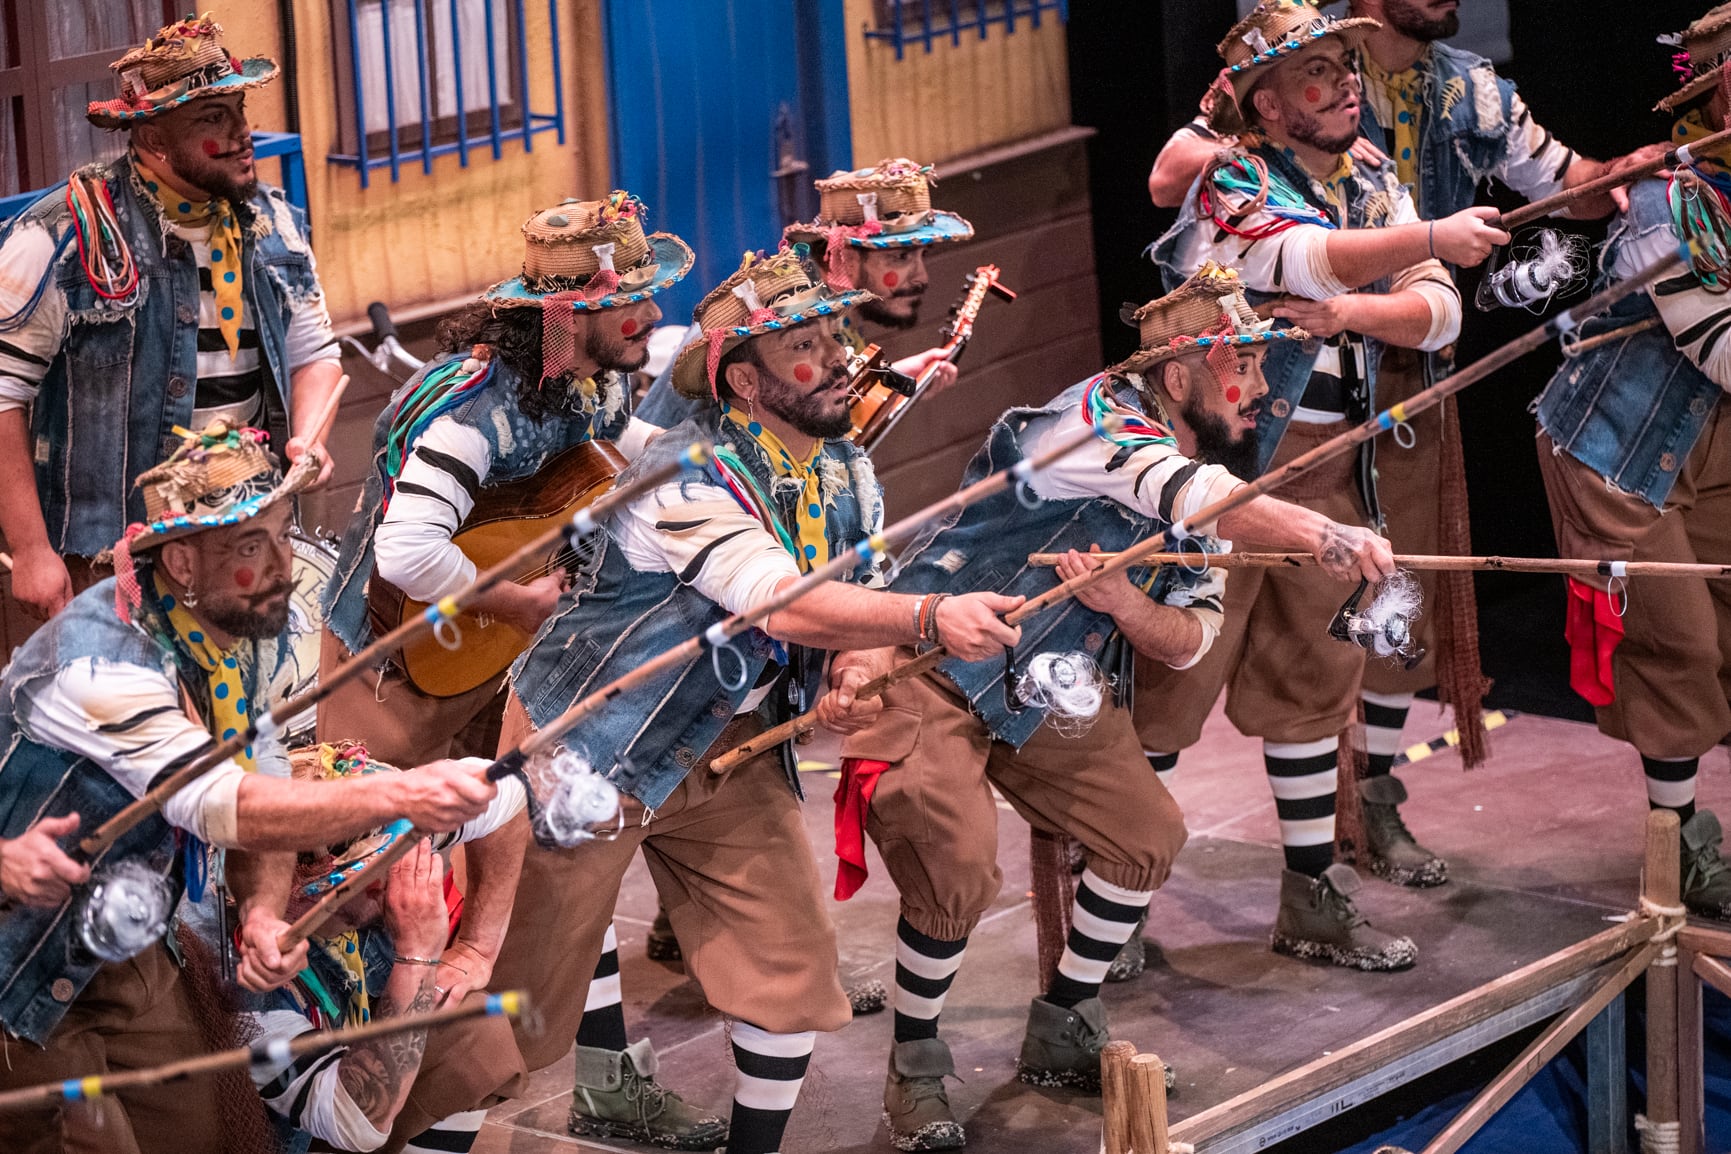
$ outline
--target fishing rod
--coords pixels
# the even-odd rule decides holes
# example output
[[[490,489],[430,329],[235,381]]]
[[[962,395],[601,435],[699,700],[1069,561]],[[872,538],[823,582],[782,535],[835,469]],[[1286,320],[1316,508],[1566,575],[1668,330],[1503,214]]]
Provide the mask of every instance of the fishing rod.
[[[1731,565],[1645,561],[1615,561],[1491,556],[1397,555],[1393,558],[1397,567],[1415,571],[1498,572],[1563,575],[1583,578],[1682,577],[1701,579],[1731,579]],[[1312,554],[1289,552],[1259,553],[1210,553],[1189,551],[1141,556],[1140,565],[1177,565],[1199,571],[1205,568],[1222,569],[1263,568],[1285,566],[1304,567],[1318,564]],[[1030,566],[1054,567],[1066,554],[1042,553],[1029,554]],[[1091,553],[1081,555],[1092,562],[1114,559],[1116,553]]]
[[[1023,604],[1003,619],[1014,626],[1107,576],[1144,563],[1146,558],[1163,554],[1170,544],[1199,534],[1199,526],[1212,525],[1224,515],[1430,409],[1560,335],[1574,331],[1582,321],[1675,272],[1682,264],[1680,257],[1666,257],[1628,280],[1613,284],[1443,380],[1235,490],[1232,494],[1155,534],[1133,549],[1121,552],[1088,573],[1062,583]],[[767,731],[711,761],[712,771],[719,773],[785,741],[802,737],[818,728],[815,709]],[[936,668],[949,654],[940,644],[870,681],[857,690],[856,700],[877,696],[896,685]]]

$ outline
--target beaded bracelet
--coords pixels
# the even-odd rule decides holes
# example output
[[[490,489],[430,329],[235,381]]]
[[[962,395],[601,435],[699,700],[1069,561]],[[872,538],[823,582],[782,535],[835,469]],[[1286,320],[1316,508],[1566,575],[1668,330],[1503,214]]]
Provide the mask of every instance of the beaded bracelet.
[[[931,605],[929,614],[922,624],[921,637],[932,644],[941,644],[938,629],[938,609],[942,602],[950,595],[946,593],[931,594]]]

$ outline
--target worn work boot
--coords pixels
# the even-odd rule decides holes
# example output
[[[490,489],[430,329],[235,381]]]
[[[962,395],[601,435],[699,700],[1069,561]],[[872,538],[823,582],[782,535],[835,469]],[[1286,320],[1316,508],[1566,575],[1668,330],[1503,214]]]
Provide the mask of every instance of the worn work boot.
[[[1449,879],[1447,861],[1418,844],[1402,820],[1398,808],[1408,797],[1403,783],[1389,773],[1361,780],[1358,787],[1363,803],[1363,824],[1365,829],[1367,866],[1374,875],[1393,884],[1418,888],[1442,885]]]
[[[671,925],[670,919],[664,907],[658,905],[657,914],[646,940],[646,955],[650,961],[673,962],[682,961],[682,950]]]
[[[1147,947],[1142,935],[1148,921],[1148,912],[1145,908],[1132,935],[1119,950],[1110,964],[1105,976],[1106,982],[1123,982],[1139,977],[1146,969]]]
[[[1028,1024],[1018,1061],[1018,1078],[1024,1083],[1044,1087],[1067,1087],[1093,1093],[1100,1091],[1100,1051],[1110,1039],[1107,1029],[1105,1007],[1098,998],[1085,999],[1069,1010],[1041,998],[1031,1000]]]
[[[888,1003],[888,991],[883,982],[873,979],[845,988],[853,1015],[857,1017],[882,1012]]]
[[[1683,901],[1691,912],[1722,921],[1731,921],[1731,865],[1719,854],[1723,833],[1719,820],[1712,811],[1701,809],[1680,829],[1681,861],[1681,885]]]
[[[893,1046],[885,1085],[883,1119],[890,1132],[892,1146],[901,1151],[927,1151],[960,1149],[966,1144],[965,1131],[951,1111],[943,1078],[955,1075],[953,1058],[947,1045],[941,1039],[931,1038],[898,1043]]]
[[[1282,872],[1280,903],[1271,945],[1276,952],[1304,959],[1323,958],[1338,965],[1369,971],[1387,971],[1408,968],[1417,960],[1417,948],[1410,939],[1376,931],[1357,910],[1351,896],[1362,884],[1356,872],[1343,862],[1331,866],[1316,880],[1288,869]]]
[[[576,1048],[576,1082],[567,1126],[571,1134],[625,1139],[678,1150],[715,1150],[728,1140],[728,1125],[722,1118],[695,1108],[654,1081],[659,1062],[648,1040],[643,1038],[622,1052],[582,1046]]]

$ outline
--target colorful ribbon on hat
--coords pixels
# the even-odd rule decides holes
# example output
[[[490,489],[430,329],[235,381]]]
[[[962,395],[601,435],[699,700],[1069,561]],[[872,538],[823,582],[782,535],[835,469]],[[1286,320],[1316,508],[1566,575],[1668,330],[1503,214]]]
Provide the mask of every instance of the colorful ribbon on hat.
[[[825,246],[826,282],[833,291],[841,292],[852,291],[857,287],[844,269],[841,257],[848,240],[882,234],[883,226],[880,221],[873,219],[856,226],[837,224],[830,226],[826,233]]]

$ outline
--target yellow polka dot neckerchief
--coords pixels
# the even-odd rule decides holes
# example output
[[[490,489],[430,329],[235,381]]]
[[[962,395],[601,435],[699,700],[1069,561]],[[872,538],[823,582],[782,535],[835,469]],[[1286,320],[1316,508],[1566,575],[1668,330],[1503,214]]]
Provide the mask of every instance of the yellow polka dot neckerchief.
[[[197,621],[166,587],[159,573],[154,579],[158,597],[183,648],[207,675],[214,730],[221,741],[245,730],[251,704],[245,698],[239,659],[240,644],[230,651],[222,651],[206,635]],[[233,758],[249,773],[256,770],[252,746],[248,745]]]
[[[1361,66],[1367,90],[1375,89],[1383,96],[1382,106],[1378,108],[1379,115],[1385,113],[1393,123],[1384,125],[1391,138],[1391,157],[1395,161],[1399,181],[1416,189],[1420,161],[1419,152],[1419,137],[1423,106],[1423,79],[1417,65],[1400,72],[1392,73],[1385,71],[1366,54]]]
[[[732,422],[744,430],[764,452],[777,476],[791,477],[802,482],[803,489],[797,514],[797,549],[795,560],[803,573],[829,562],[827,515],[821,492],[819,461],[823,448],[823,440],[815,440],[811,454],[803,463],[796,460],[775,434],[749,415],[729,405],[723,405],[723,411]]]
[[[207,230],[212,288],[216,299],[219,328],[232,359],[238,354],[243,308],[243,271],[240,229],[233,206],[223,197],[200,200],[185,199],[163,183],[159,175],[135,151],[132,162],[147,190],[154,196],[165,219],[174,224],[187,227],[204,226]]]

